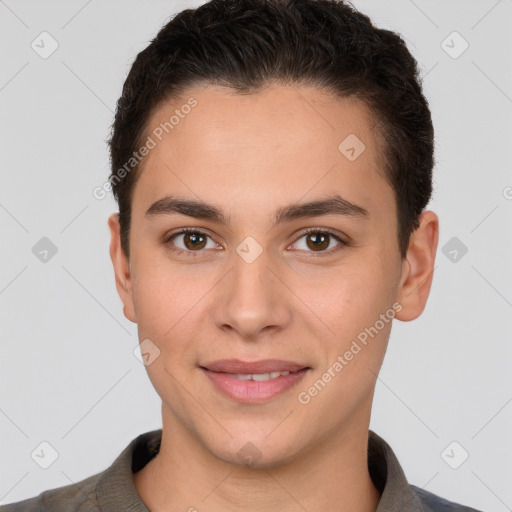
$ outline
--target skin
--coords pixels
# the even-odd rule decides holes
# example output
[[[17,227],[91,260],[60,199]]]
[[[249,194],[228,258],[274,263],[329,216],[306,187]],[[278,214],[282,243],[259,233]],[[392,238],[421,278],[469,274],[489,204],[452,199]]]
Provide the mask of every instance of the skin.
[[[275,85],[260,93],[242,96],[228,89],[210,86],[187,90],[199,103],[146,157],[133,195],[129,261],[121,248],[117,213],[110,216],[111,252],[117,288],[127,318],[138,325],[139,340],[151,339],[161,354],[145,369],[162,401],[162,444],[159,454],[134,476],[134,485],[149,510],[269,511],[375,511],[380,497],[369,476],[367,464],[368,427],[376,379],[384,357],[391,328],[391,321],[306,405],[298,402],[298,394],[313,385],[349,347],[358,334],[371,326],[397,301],[402,308],[394,317],[407,322],[422,314],[430,291],[438,239],[438,217],[431,211],[422,212],[419,228],[412,234],[406,258],[402,260],[398,251],[396,206],[393,191],[383,177],[379,137],[366,104],[350,99],[338,99],[316,88]],[[296,361],[312,369],[296,387],[262,404],[241,404],[217,392],[198,365],[226,357],[252,361],[270,358]],[[296,219],[271,228],[272,217],[279,207],[326,198],[335,193],[369,211],[368,219],[334,215]],[[150,205],[167,194],[212,203],[231,217],[228,226],[179,214],[144,216]],[[304,230],[311,227],[331,230],[351,244],[345,247],[332,237],[318,250]],[[355,161],[349,161],[337,147],[351,133],[365,143],[365,149]],[[235,250],[248,235],[257,241],[263,252],[249,264]],[[151,118],[148,133],[187,100],[173,101],[161,106]],[[183,227],[197,228],[209,237],[199,250],[183,234],[165,242]],[[249,441],[256,446],[261,457],[251,466],[244,466],[237,454]],[[171,251],[172,247],[196,253],[196,258]]]

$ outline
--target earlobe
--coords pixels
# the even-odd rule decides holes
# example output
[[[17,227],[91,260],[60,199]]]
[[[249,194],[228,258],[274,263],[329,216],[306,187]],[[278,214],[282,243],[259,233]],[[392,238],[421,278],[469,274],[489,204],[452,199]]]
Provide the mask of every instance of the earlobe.
[[[116,289],[124,306],[123,311],[126,318],[135,323],[136,323],[132,289],[132,281],[130,264],[122,247],[120,233],[119,214],[115,213],[110,216],[108,220],[108,224],[110,231],[111,238],[110,243],[110,255],[114,269]]]
[[[403,266],[403,272],[400,285],[398,300],[402,306],[402,310],[396,314],[395,318],[404,321],[411,321],[420,316],[424,309],[429,295],[433,279],[433,274],[439,234],[439,219],[433,211],[425,211],[421,214],[419,227],[411,235],[408,251]]]

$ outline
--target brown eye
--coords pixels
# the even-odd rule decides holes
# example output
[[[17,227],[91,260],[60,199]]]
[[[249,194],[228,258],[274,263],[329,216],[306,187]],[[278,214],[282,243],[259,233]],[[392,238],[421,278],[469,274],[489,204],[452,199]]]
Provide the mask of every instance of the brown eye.
[[[206,237],[199,233],[185,233],[183,236],[183,240],[184,244],[187,248],[191,250],[198,249],[203,249],[206,244]]]
[[[329,245],[331,235],[327,234],[319,233],[311,233],[306,235],[307,243],[308,247],[314,250],[321,250],[326,249]]]
[[[310,229],[299,238],[293,245],[293,248],[303,250],[307,252],[328,253],[334,252],[343,246],[347,246],[348,244],[338,236],[328,230],[314,229]],[[338,243],[332,244],[333,240]],[[301,241],[305,239],[305,243]]]
[[[211,248],[215,249],[219,246],[213,241],[209,235],[200,231],[193,229],[184,229],[170,236],[165,242],[169,249],[173,251],[181,254],[183,253],[190,256],[195,256],[204,253],[203,249],[207,249]],[[210,240],[211,246],[207,245]]]

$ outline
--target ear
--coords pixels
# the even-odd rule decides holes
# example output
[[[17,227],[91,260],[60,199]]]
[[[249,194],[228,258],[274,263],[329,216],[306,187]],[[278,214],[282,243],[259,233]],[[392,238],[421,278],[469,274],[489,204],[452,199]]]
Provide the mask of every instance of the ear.
[[[108,222],[111,236],[110,247],[110,255],[114,268],[116,288],[121,299],[124,305],[123,312],[126,318],[135,323],[136,319],[133,300],[131,272],[129,262],[121,245],[119,214],[115,213],[109,217]]]
[[[433,211],[424,211],[419,218],[420,223],[418,228],[411,235],[408,250],[402,266],[402,273],[399,290],[398,301],[402,306],[401,311],[395,314],[395,318],[404,321],[411,321],[420,316],[424,309],[431,289],[435,259],[439,235],[439,219]]]

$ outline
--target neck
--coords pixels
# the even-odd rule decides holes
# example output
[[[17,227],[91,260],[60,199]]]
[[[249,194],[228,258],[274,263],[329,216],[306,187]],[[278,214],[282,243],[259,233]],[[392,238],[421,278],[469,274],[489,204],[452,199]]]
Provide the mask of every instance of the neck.
[[[134,483],[138,493],[148,509],[155,512],[161,510],[181,510],[193,512],[207,508],[210,512],[243,511],[249,512],[278,510],[284,512],[336,510],[342,512],[375,512],[380,499],[380,494],[370,478],[367,459],[368,427],[340,429],[305,452],[286,463],[265,468],[235,466],[217,458],[187,432],[169,411],[163,415],[162,441],[159,453],[141,470],[134,475]]]

